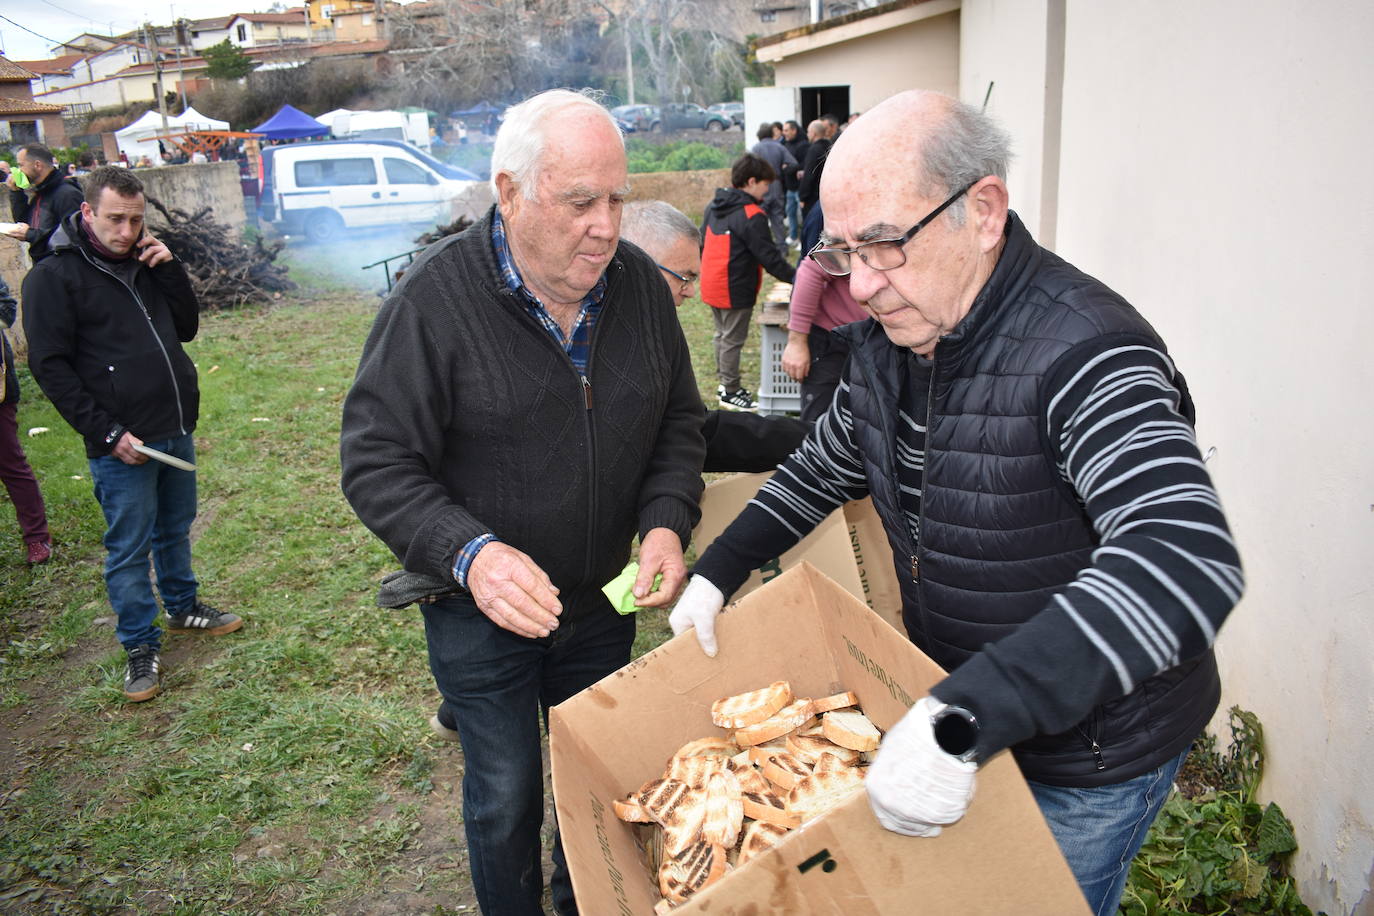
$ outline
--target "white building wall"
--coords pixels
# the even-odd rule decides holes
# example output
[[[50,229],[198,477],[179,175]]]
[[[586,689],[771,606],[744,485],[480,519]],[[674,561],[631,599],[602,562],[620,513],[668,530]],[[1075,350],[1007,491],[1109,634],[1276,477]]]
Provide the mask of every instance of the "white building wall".
[[[1374,335],[1374,195],[1367,177],[1373,140],[1374,7],[1357,0],[1157,0],[1148,4],[1119,0],[964,0],[960,94],[977,103],[991,75],[997,78],[992,107],[1013,129],[1022,157],[1036,144],[1034,95],[1048,74],[1036,71],[1035,47],[1046,32],[1027,29],[1040,9],[1065,11],[1062,133],[1054,230],[1058,252],[1127,296],[1159,328],[1189,379],[1198,407],[1199,441],[1218,450],[1210,464],[1245,561],[1249,589],[1217,643],[1225,687],[1221,715],[1234,703],[1256,712],[1265,726],[1269,754],[1262,795],[1281,804],[1299,833],[1294,866],[1305,902],[1334,916],[1374,914],[1374,499],[1374,361],[1366,351]],[[1035,184],[1035,169],[1022,159],[1011,188],[1014,203],[1038,191],[1016,187],[1016,178]]]

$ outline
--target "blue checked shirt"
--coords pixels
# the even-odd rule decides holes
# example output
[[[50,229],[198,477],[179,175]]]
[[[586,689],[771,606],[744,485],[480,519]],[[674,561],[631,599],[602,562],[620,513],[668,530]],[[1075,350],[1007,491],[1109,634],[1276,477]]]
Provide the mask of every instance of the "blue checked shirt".
[[[585,376],[590,353],[591,335],[604,298],[606,283],[604,274],[584,299],[570,335],[565,338],[561,327],[540,301],[524,283],[512,257],[503,223],[499,211],[494,211],[491,230],[492,246],[507,288],[519,295],[530,315],[543,326],[564,349],[579,374]],[[489,543],[498,540],[493,534],[487,533],[471,540],[454,556],[453,577],[460,587],[467,589],[467,575],[471,564],[477,553]]]

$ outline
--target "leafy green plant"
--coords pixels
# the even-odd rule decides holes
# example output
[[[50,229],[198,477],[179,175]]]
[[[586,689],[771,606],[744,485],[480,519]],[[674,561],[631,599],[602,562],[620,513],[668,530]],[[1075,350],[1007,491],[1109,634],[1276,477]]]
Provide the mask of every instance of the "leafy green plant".
[[[1181,916],[1185,914],[1263,914],[1267,916],[1312,916],[1311,909],[1304,905],[1286,868],[1287,858],[1298,847],[1292,826],[1274,801],[1263,807],[1254,797],[1264,770],[1263,728],[1255,714],[1233,706],[1230,711],[1231,746],[1224,752],[1217,749],[1215,736],[1205,735],[1196,742],[1171,793],[1134,862],[1120,909],[1121,916]]]
[[[701,142],[691,141],[679,141],[657,144],[637,138],[628,138],[627,143],[628,172],[639,173],[727,168],[739,152],[723,150]]]

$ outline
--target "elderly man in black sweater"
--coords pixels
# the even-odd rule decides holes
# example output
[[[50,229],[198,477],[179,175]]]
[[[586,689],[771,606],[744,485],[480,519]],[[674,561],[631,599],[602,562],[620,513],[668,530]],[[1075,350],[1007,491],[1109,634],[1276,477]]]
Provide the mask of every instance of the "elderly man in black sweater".
[[[684,547],[699,516],[704,411],[671,295],[652,259],[618,237],[628,172],[622,138],[610,115],[586,95],[553,89],[510,109],[496,138],[491,171],[497,204],[480,223],[422,254],[380,309],[343,410],[342,451],[343,491],[364,523],[384,541],[409,572],[452,579],[459,591],[424,606],[430,666],[444,700],[439,720],[457,732],[465,757],[463,812],[474,884],[484,914],[539,914],[543,883],[540,860],[543,787],[538,715],[629,662],[635,617],[618,615],[601,589],[624,568],[636,533],[641,539],[635,594],[641,607],[662,607],[674,601],[685,579]],[[556,839],[551,891],[558,913],[577,912],[566,864]]]

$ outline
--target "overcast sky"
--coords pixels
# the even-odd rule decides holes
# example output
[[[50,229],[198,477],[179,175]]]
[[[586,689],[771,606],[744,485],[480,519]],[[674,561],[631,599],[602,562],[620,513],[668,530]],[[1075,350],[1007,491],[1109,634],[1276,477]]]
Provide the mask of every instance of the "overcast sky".
[[[0,42],[5,56],[12,60],[32,60],[50,57],[49,48],[85,32],[100,34],[119,34],[139,26],[146,21],[167,26],[177,17],[196,19],[266,10],[273,0],[181,0],[177,4],[158,0],[27,0],[23,3],[0,1]]]

